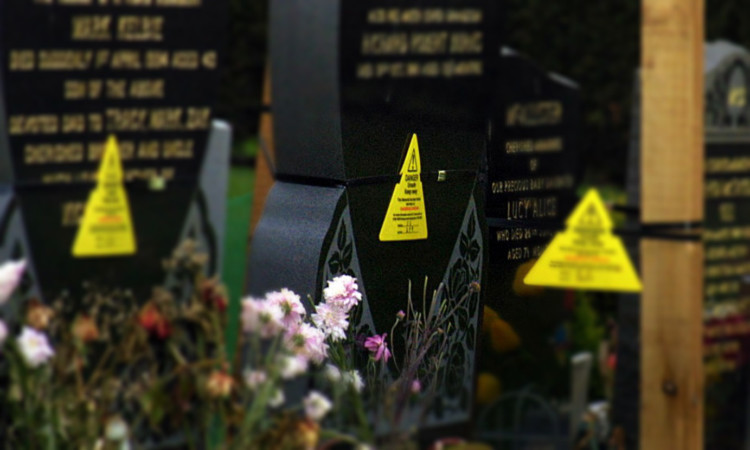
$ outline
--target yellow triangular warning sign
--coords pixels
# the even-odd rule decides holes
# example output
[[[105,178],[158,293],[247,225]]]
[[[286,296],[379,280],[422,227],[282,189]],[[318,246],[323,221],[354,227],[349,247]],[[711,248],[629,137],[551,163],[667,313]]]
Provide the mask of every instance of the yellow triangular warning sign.
[[[619,237],[612,234],[613,223],[596,189],[590,189],[566,221],[566,230],[557,234],[525,278],[524,283],[528,285],[591,290],[635,292],[640,292],[642,288],[639,278]]]
[[[97,177],[97,185],[89,196],[73,247],[72,252],[74,257],[82,258],[87,257],[103,257],[129,255],[136,253],[135,238],[127,195],[123,183],[123,174],[117,141],[114,136],[110,136],[106,144],[105,150],[101,160]]]
[[[428,234],[422,182],[420,177],[421,167],[417,135],[413,134],[400,172],[400,181],[395,187],[379,235],[380,241],[401,241],[427,239]]]

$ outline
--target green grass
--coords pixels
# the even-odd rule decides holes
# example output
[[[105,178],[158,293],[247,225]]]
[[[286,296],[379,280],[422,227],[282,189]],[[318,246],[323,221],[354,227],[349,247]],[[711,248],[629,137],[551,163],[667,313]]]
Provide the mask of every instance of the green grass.
[[[228,191],[228,198],[232,199],[239,196],[250,194],[254,191],[255,177],[255,172],[254,168],[239,166],[235,166],[230,169],[230,175]]]

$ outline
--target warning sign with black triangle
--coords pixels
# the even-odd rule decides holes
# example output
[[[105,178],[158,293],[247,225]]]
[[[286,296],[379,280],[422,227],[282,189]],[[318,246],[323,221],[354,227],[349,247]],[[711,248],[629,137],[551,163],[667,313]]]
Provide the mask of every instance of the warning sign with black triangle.
[[[123,183],[123,174],[117,141],[114,136],[109,136],[100,164],[97,176],[97,185],[91,193],[87,202],[78,232],[72,250],[73,256],[78,258],[91,257],[104,257],[130,255],[136,253],[136,245],[131,215],[127,195]]]
[[[566,230],[557,234],[531,270],[524,279],[526,285],[592,290],[634,292],[640,292],[642,288],[639,278],[619,237],[612,234],[613,224],[599,194],[595,189],[590,189],[566,221]]]
[[[417,135],[413,133],[400,173],[400,181],[395,187],[379,235],[380,241],[402,241],[427,239],[428,235],[426,215],[421,174],[421,165]]]

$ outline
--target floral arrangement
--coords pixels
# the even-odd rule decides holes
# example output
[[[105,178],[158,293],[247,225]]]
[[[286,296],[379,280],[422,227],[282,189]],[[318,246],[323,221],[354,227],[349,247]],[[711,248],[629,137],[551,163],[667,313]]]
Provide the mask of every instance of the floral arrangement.
[[[445,353],[445,334],[451,332],[448,317],[466,298],[450,301],[438,289],[428,306],[425,294],[419,309],[409,296],[406,310],[398,313],[390,333],[370,336],[354,336],[348,324],[362,297],[355,278],[344,274],[329,281],[317,306],[285,288],[262,297],[242,299],[240,353],[235,364],[226,353],[224,335],[228,320],[226,291],[217,279],[204,276],[205,259],[190,241],[179,247],[165,265],[187,289],[154,289],[150,298],[141,303],[128,292],[90,287],[81,300],[64,296],[46,305],[34,300],[27,301],[15,323],[0,322],[0,384],[0,415],[7,427],[0,431],[0,438],[13,448],[46,448],[126,449],[170,445],[176,448],[263,449],[312,449],[343,445],[352,448],[389,448],[406,445],[415,429],[406,411],[429,408]],[[22,261],[0,265],[0,304],[8,302],[26,267]],[[396,353],[393,344],[396,337],[401,340]],[[469,290],[473,293],[479,286],[473,283]]]

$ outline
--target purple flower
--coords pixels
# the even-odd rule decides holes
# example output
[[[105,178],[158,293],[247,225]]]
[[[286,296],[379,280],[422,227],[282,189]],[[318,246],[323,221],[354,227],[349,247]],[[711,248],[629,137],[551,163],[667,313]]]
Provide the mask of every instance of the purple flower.
[[[365,348],[370,351],[371,355],[375,361],[380,361],[382,358],[386,363],[390,358],[392,353],[388,350],[386,339],[388,333],[385,333],[381,335],[375,335],[367,338],[364,344]]]
[[[349,312],[350,309],[358,304],[362,300],[362,295],[358,290],[357,279],[347,275],[341,275],[328,282],[328,286],[324,290],[324,297],[327,304],[341,307],[345,312]]]

